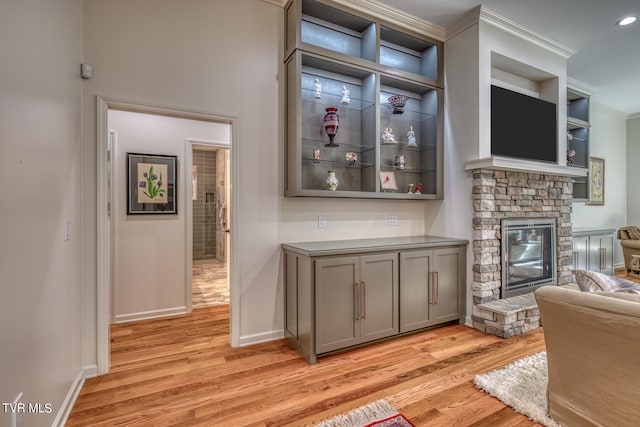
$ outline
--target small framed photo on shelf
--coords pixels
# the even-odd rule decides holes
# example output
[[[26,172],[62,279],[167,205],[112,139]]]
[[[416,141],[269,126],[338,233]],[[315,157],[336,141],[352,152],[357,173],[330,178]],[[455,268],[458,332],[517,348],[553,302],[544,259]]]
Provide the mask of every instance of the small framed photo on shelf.
[[[130,153],[127,153],[127,214],[177,214],[177,156]]]
[[[585,204],[589,205],[604,205],[605,177],[605,161],[603,158],[595,157],[590,157],[589,160],[589,186],[588,184],[589,192],[588,200]]]
[[[380,176],[381,188],[383,190],[390,190],[394,191],[398,189],[397,186],[395,174],[393,171],[379,171]]]

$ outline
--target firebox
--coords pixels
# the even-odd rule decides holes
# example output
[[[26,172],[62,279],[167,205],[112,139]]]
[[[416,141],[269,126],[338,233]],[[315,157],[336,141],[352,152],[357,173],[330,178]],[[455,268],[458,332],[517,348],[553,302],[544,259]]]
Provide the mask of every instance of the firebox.
[[[502,265],[502,299],[531,292],[537,288],[546,285],[557,285],[556,270],[556,218],[539,218],[535,219],[527,218],[510,218],[502,220],[501,235]]]

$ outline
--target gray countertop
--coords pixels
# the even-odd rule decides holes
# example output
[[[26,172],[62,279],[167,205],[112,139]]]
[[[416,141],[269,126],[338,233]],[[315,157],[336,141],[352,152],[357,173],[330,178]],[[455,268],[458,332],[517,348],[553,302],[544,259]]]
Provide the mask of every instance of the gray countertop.
[[[337,255],[341,254],[370,252],[403,250],[450,246],[467,245],[469,241],[462,239],[434,236],[423,235],[421,236],[414,236],[344,240],[322,241],[283,243],[281,248],[309,256]]]

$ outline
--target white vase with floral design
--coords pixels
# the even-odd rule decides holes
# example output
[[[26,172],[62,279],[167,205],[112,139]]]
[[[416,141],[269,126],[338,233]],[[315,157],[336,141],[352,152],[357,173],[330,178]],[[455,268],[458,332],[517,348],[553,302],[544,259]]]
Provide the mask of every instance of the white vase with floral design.
[[[328,175],[325,181],[327,189],[331,191],[336,191],[339,184],[339,181],[336,176],[334,170],[328,170]]]

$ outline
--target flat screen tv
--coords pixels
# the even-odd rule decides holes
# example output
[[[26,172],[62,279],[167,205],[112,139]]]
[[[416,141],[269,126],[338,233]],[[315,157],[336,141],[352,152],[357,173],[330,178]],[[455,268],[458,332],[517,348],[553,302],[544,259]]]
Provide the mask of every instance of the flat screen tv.
[[[491,90],[491,154],[531,160],[557,163],[557,121],[556,104],[516,92],[492,85]]]

